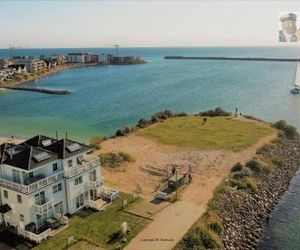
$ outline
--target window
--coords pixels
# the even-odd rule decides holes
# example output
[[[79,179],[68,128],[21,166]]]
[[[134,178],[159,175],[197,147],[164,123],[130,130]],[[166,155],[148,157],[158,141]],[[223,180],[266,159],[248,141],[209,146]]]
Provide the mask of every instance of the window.
[[[62,190],[62,184],[60,183],[54,186],[53,187],[53,193],[56,193]]]
[[[56,214],[61,213],[63,212],[63,202],[62,201],[54,205],[54,209],[55,213],[58,213]]]
[[[58,169],[58,164],[56,163],[55,162],[52,166],[53,171],[57,171]]]
[[[46,203],[45,193],[43,190],[42,192],[35,194],[35,204],[38,205],[42,205]]]
[[[20,174],[20,172],[16,170],[12,170],[13,177],[13,181],[17,183],[21,183]]]
[[[75,185],[78,185],[82,183],[83,182],[82,177],[81,175],[80,177],[76,178],[75,181]]]
[[[89,177],[90,181],[96,181],[96,170],[92,170],[94,171],[89,172]]]
[[[21,222],[24,222],[24,216],[25,215],[21,214],[19,216]]]
[[[78,208],[84,205],[84,194],[80,194],[80,195],[76,197],[76,208]]]
[[[17,199],[18,203],[22,203],[22,196],[21,195],[17,195]]]
[[[30,172],[29,174],[29,178],[33,178],[33,172]]]
[[[73,163],[72,164],[72,159],[70,160],[68,160],[68,167],[72,167]]]
[[[4,197],[7,198],[8,198],[8,191],[6,190],[4,190]]]

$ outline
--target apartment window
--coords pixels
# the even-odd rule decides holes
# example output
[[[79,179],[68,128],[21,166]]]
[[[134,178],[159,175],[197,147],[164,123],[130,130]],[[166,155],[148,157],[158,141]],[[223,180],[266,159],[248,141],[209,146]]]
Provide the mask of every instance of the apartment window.
[[[42,205],[46,203],[46,200],[45,193],[43,190],[42,192],[35,194],[35,204],[38,205]]]
[[[60,183],[54,186],[53,187],[53,193],[56,193],[62,190],[62,184]]]
[[[21,222],[24,222],[24,216],[25,215],[21,214],[19,216]]]
[[[68,160],[68,167],[72,167],[73,164],[72,159],[70,160]]]
[[[13,177],[13,181],[17,183],[21,183],[20,174],[20,172],[16,170],[12,170]]]
[[[91,170],[93,171],[89,172],[89,177],[90,181],[96,181],[96,170]]]
[[[53,171],[57,171],[58,169],[58,164],[56,163],[55,162],[52,166]]]
[[[33,172],[30,172],[29,174],[29,178],[33,178]]]
[[[82,194],[76,197],[76,208],[78,208],[84,205],[84,194]]]
[[[78,185],[82,183],[83,181],[82,176],[81,176],[75,179],[75,185]]]
[[[18,203],[22,203],[22,196],[21,195],[17,195],[17,199]]]
[[[62,201],[54,205],[54,209],[55,213],[62,213],[63,211],[63,202]]]
[[[6,190],[4,190],[4,197],[7,198],[8,198],[8,191]]]

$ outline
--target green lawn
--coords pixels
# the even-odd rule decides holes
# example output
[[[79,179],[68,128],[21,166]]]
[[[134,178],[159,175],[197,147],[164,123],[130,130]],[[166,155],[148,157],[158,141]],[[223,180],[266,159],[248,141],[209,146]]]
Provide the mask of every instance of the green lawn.
[[[68,228],[57,234],[53,238],[42,243],[33,249],[38,250],[58,250],[67,248],[67,241],[70,236],[74,236],[76,241],[83,241],[88,242],[94,245],[103,247],[105,249],[115,249],[116,245],[121,245],[122,247],[125,245],[118,242],[108,243],[108,242],[113,234],[120,230],[121,224],[126,221],[128,224],[131,230],[127,238],[127,241],[131,239],[146,226],[146,222],[144,219],[136,217],[122,211],[123,200],[127,199],[129,203],[132,199],[132,196],[122,193],[119,196],[105,211],[94,213],[85,218],[75,216],[70,219],[70,224]]]
[[[207,121],[203,126],[202,122],[202,118],[198,116],[188,116],[184,117],[178,117],[169,119],[136,132],[140,135],[155,138],[163,144],[197,148],[200,149],[223,149],[237,151],[244,149],[256,143],[261,138],[275,132],[275,129],[266,123],[237,120],[230,117],[209,117]]]

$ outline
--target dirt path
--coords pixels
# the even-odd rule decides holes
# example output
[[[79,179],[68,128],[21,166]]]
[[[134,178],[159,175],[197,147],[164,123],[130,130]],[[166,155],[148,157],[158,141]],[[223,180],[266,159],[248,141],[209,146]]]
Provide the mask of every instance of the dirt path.
[[[155,216],[153,222],[138,234],[136,238],[132,240],[126,249],[132,250],[141,249],[172,249],[187,231],[205,211],[208,201],[212,198],[214,189],[230,172],[233,165],[238,162],[245,162],[251,159],[258,148],[274,139],[277,136],[274,134],[262,139],[253,146],[245,150],[239,152],[235,152],[220,150],[198,150],[162,145],[153,140],[132,134],[126,137],[122,137],[106,141],[102,145],[102,152],[118,152],[122,151],[127,152],[135,158],[136,162],[123,165],[114,170],[102,169],[106,185],[110,185],[124,191],[131,192],[135,189],[136,185],[140,185],[143,191],[143,195],[147,197],[153,197],[155,188],[159,185],[161,178],[147,173],[140,170],[140,166],[150,165],[170,170],[170,165],[175,164],[179,165],[178,171],[183,173],[187,171],[187,166],[191,165],[193,169],[193,182],[186,187],[182,192],[180,197],[180,201],[173,204],[164,209]]]

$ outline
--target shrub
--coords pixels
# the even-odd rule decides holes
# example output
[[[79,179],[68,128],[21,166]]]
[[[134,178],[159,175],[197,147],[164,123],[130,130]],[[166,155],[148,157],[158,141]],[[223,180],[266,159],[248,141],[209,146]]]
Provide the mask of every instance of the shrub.
[[[298,134],[297,130],[296,128],[292,126],[287,124],[285,120],[281,120],[276,122],[273,124],[273,128],[274,127],[282,131],[283,131],[287,138],[291,139],[296,137]]]
[[[288,125],[284,130],[284,132],[288,139],[289,138],[291,139],[294,138],[298,135],[297,129],[295,127]]]
[[[187,116],[189,115],[185,112],[180,112],[178,113],[177,113],[174,115],[180,117]]]
[[[115,136],[125,136],[125,133],[120,129],[116,131]]]
[[[233,174],[233,178],[240,179],[245,177],[253,175],[252,174],[252,172],[249,168],[245,167],[240,171],[234,172]]]
[[[257,192],[258,189],[256,180],[254,178],[250,177],[245,177],[245,182],[247,186],[247,187],[252,193]]]
[[[158,122],[162,120],[165,120],[169,118],[174,116],[175,115],[171,112],[173,111],[167,110],[163,110],[165,111],[161,111],[153,114],[151,118],[151,122],[154,123]]]
[[[109,167],[113,168],[119,166],[119,164],[126,161],[127,162],[133,162],[134,160],[134,158],[130,155],[129,154],[124,152],[119,152],[121,153],[102,153],[98,156],[100,156],[100,161],[103,167]]]
[[[237,163],[232,167],[231,172],[235,172],[240,171],[243,169],[243,165],[239,162]]]
[[[273,164],[277,166],[281,166],[282,164],[282,160],[280,156],[275,155],[271,157],[271,160]]]
[[[256,154],[264,154],[269,152],[269,146],[265,145],[263,145],[263,146],[258,149],[257,148]]]
[[[244,165],[255,173],[258,173],[262,171],[262,167],[261,163],[257,162],[259,161],[253,160],[251,160],[249,161]]]
[[[233,114],[229,112],[227,112],[221,108],[219,107],[214,110],[210,110],[202,112],[199,113],[200,116],[207,116],[211,117],[218,116],[230,116]]]
[[[219,234],[223,232],[224,230],[220,217],[216,214],[212,212],[208,212],[208,216],[207,221],[208,228],[215,232],[215,233]]]
[[[284,120],[280,120],[276,122],[273,124],[273,128],[274,127],[280,130],[284,130],[287,125],[286,121]]]
[[[142,128],[144,128],[148,126],[149,125],[149,121],[144,118],[142,118],[138,121],[137,126],[137,127]]]
[[[202,224],[195,224],[191,229],[186,236],[184,240],[187,244],[187,246],[192,248],[196,247],[200,247],[202,246],[209,249],[210,248],[218,248],[221,246],[221,242],[219,236],[215,233]]]
[[[246,190],[248,187],[246,183],[245,183],[243,179],[231,179],[230,182],[230,186],[235,187],[239,190]]]

